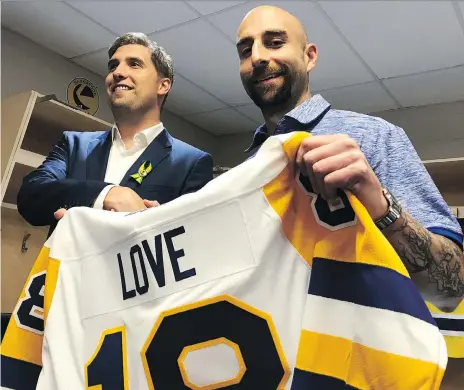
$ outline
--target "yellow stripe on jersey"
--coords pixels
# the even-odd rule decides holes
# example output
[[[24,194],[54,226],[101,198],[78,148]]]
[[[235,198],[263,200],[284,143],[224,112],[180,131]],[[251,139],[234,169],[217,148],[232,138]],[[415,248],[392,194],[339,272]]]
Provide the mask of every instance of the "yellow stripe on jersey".
[[[42,364],[41,358],[42,342],[44,325],[43,320],[44,316],[43,307],[44,294],[43,289],[47,267],[49,262],[49,248],[42,248],[40,253],[34,264],[21,293],[18,301],[13,312],[2,343],[2,355],[29,362],[39,365]],[[35,315],[30,315],[32,309]],[[43,308],[41,312],[36,308]]]
[[[439,310],[439,309],[429,302],[426,303],[441,331],[444,336],[447,347],[449,357],[454,358],[464,358],[464,299],[454,311],[447,313]]]
[[[388,353],[364,346],[347,339],[303,330],[301,337],[300,346],[297,357],[297,368],[306,371],[329,376],[340,379],[349,385],[361,389],[388,389],[403,390],[420,389],[439,389],[444,370],[440,368],[440,375],[437,375],[437,368],[435,364],[428,362]],[[312,351],[316,350],[326,352],[315,355]]]
[[[59,267],[59,262],[49,257],[49,248],[43,246],[30,272],[11,317],[3,339],[1,354],[17,360],[24,361],[38,365],[42,365],[42,347],[44,327],[44,321],[46,320],[56,286]]]

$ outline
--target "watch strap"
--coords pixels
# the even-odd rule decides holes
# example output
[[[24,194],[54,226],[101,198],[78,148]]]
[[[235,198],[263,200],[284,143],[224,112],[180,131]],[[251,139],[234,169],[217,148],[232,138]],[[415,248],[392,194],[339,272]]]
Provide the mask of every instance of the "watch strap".
[[[388,205],[388,209],[386,214],[381,218],[375,222],[376,226],[381,230],[383,230],[390,226],[401,216],[402,208],[399,203],[388,190],[384,188],[382,191],[387,201]]]

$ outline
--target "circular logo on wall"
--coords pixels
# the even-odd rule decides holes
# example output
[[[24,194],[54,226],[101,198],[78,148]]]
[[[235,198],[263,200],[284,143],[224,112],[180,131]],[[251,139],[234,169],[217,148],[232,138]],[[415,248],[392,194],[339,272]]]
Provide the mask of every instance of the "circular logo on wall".
[[[67,90],[67,100],[69,104],[82,110],[91,115],[94,115],[98,111],[99,105],[99,95],[97,87],[89,80],[81,77],[77,77],[69,83]]]

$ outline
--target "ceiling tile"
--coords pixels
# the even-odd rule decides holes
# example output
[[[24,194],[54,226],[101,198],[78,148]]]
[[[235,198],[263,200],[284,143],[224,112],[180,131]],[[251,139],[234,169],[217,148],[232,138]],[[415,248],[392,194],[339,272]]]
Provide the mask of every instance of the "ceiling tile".
[[[307,31],[308,36],[311,42],[315,43],[319,53],[318,63],[310,75],[312,89],[317,90],[328,89],[370,81],[374,79],[361,62],[332,27],[316,4],[305,1],[280,1],[263,2],[253,1],[209,17],[208,18],[214,25],[225,33],[235,42],[237,29],[244,16],[252,9],[261,4],[268,4],[277,5],[300,18]]]
[[[248,104],[250,105],[237,106],[234,108],[249,118],[253,120],[258,123],[263,123],[264,121],[261,110],[254,104]]]
[[[193,10],[183,1],[84,1],[73,1],[72,6],[78,9],[117,34],[122,35],[127,32],[139,31],[147,34],[164,29],[197,18],[198,14]]]
[[[227,106],[211,95],[190,82],[181,76],[176,74],[174,78],[174,83],[165,105],[166,109],[180,116],[204,112],[225,108]]]
[[[175,69],[186,78],[198,85],[224,102],[230,104],[246,104],[251,102],[241,83],[239,75],[239,65],[234,44],[206,21],[198,20],[191,23],[168,30],[150,35],[150,37],[164,46],[169,54],[173,57]]]
[[[235,6],[242,3],[244,3],[247,1],[216,1],[207,0],[203,1],[186,1],[203,15],[207,15],[227,8]]]
[[[339,88],[322,92],[321,95],[330,103],[334,109],[346,110],[363,113],[369,113],[377,111],[381,111],[398,108],[396,104],[393,100],[376,81],[363,84]]]
[[[218,135],[231,134],[254,131],[260,124],[253,122],[236,111],[232,108],[227,109],[219,110],[210,112],[186,116],[185,119],[193,123],[211,133]]]
[[[96,73],[106,78],[108,71],[108,59],[109,61],[107,50],[100,50],[100,51],[89,54],[84,55],[76,58],[73,58],[72,61],[82,66],[87,68]]]
[[[85,53],[94,51],[107,45],[117,37],[64,3],[59,1],[41,2],[17,2],[10,1],[2,2],[1,19],[2,25],[57,53],[69,58]]]
[[[367,63],[380,78],[384,78],[416,73],[464,64],[464,35],[450,1],[324,1],[319,3]]]
[[[464,66],[430,72],[422,74],[407,76],[385,80],[383,80],[384,85],[388,88],[398,101],[405,107],[456,101],[464,99]]]

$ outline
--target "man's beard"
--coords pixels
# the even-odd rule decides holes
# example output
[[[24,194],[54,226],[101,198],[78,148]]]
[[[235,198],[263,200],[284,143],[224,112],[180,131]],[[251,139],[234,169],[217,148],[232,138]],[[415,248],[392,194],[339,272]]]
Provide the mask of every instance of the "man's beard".
[[[110,96],[109,98],[109,103],[112,107],[117,108],[123,108],[130,109],[133,105],[134,107],[134,99],[124,98],[123,99],[119,98],[113,100]]]
[[[129,120],[130,122],[134,116],[137,112],[136,108],[137,108],[133,101],[131,101],[128,99],[117,99],[115,100],[109,99],[109,104],[115,120],[120,122]]]
[[[130,114],[139,110],[141,106],[141,102],[137,98],[137,96],[125,96],[127,97],[113,99],[109,96],[109,104],[114,115],[126,115]]]
[[[287,67],[278,72],[280,73],[269,71],[262,71],[259,76],[252,75],[247,77],[243,80],[246,92],[256,105],[264,111],[273,110],[290,105],[291,105],[295,97],[295,89],[299,89],[297,83],[301,82],[295,73]],[[279,74],[283,79],[283,83],[279,85],[258,86],[255,81],[259,77],[263,77],[267,74]]]
[[[110,101],[110,107],[114,117],[116,120],[120,120],[127,117],[131,117],[133,115],[133,111],[131,106],[125,102],[117,102],[117,103]]]

